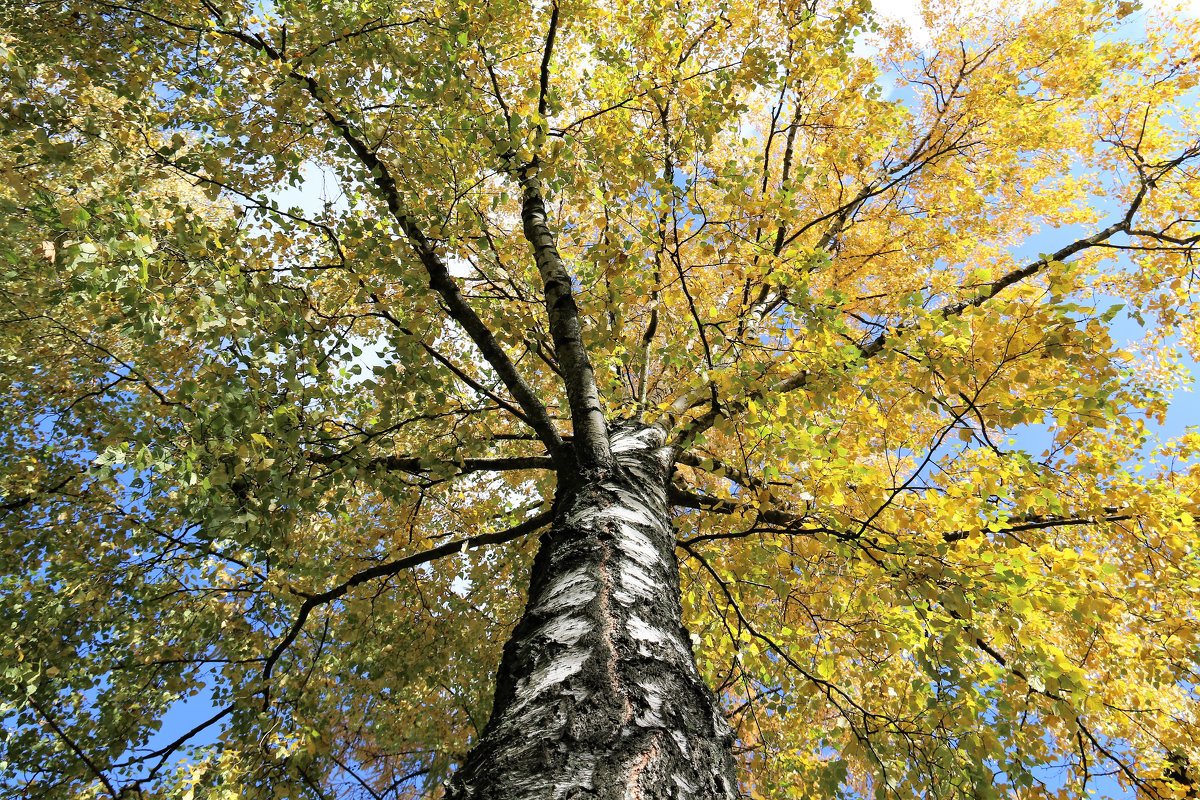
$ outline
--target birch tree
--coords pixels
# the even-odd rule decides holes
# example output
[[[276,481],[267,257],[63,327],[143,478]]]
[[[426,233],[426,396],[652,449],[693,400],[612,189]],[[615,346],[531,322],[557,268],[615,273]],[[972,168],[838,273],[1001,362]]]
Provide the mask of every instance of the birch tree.
[[[0,6],[0,392],[0,620],[0,787],[21,797],[584,799],[1082,796],[1119,787],[1146,799],[1196,796],[1200,554],[1197,547],[1200,431],[1161,427],[1200,344],[1194,258],[1200,237],[1200,26],[1186,15],[1106,0],[1037,2],[1005,9],[930,0],[916,29],[874,15],[867,0],[749,3],[726,0],[411,1],[13,0]]]

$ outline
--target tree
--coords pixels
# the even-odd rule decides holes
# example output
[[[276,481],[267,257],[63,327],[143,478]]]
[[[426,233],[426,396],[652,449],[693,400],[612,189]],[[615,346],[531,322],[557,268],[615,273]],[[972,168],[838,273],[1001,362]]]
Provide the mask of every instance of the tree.
[[[1113,780],[1147,798],[1194,795],[1198,726],[1200,432],[1155,436],[1200,341],[1194,260],[1199,234],[1198,25],[1123,2],[1061,0],[1003,13],[931,2],[922,33],[874,18],[867,3],[617,2],[222,2],[64,0],[3,6],[3,65],[0,475],[4,787],[30,797],[787,798],[849,796],[1080,796]],[[323,202],[288,206],[285,187],[331,186]],[[204,715],[165,724],[188,697]]]

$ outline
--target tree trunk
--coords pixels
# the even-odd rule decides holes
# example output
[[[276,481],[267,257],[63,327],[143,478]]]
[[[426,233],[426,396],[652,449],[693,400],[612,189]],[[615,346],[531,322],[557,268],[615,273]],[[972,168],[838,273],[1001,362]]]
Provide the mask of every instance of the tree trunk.
[[[450,800],[668,800],[721,800],[738,796],[731,746],[734,735],[696,669],[689,636],[682,624],[678,572],[666,498],[672,455],[657,428],[627,427],[614,431],[611,441],[617,465],[613,473],[591,484],[560,487],[555,523],[543,538],[534,564],[526,610],[504,649],[491,720],[448,789]]]

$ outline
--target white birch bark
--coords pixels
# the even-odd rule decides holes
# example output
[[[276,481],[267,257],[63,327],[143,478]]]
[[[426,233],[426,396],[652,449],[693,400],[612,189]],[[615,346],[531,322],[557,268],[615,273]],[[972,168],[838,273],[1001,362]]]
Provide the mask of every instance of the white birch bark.
[[[711,692],[700,678],[681,617],[678,570],[668,512],[666,489],[673,455],[657,428],[623,427],[612,432],[613,471],[591,482],[563,489],[554,526],[543,538],[533,571],[527,608],[504,651],[491,722],[451,784],[447,795],[454,800],[583,800],[676,800],[737,798],[738,794],[731,750],[733,736]]]

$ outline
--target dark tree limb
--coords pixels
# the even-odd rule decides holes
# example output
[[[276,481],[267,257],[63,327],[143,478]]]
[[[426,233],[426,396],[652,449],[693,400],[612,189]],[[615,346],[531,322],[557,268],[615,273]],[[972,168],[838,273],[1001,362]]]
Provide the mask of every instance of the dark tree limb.
[[[1122,218],[1090,236],[1076,240],[1051,254],[1009,272],[985,286],[971,298],[948,304],[933,311],[930,316],[934,318],[949,319],[959,316],[969,309],[982,306],[1005,290],[1043,272],[1052,264],[1061,262],[1088,249],[1101,246],[1115,235],[1130,232],[1133,220],[1155,182],[1165,174],[1197,154],[1196,148],[1189,148],[1175,158],[1160,165],[1153,176],[1144,177]],[[742,400],[711,407],[704,413],[689,420],[674,430],[671,443],[677,446],[685,446],[714,425],[718,418],[742,414],[749,406],[749,401],[805,388],[813,376],[807,369],[751,393]],[[674,428],[676,421],[689,411],[704,405],[709,398],[700,388],[678,398],[660,421],[660,427]],[[859,347],[859,363],[867,362],[882,353],[886,345],[913,329],[917,323],[909,323],[883,332]]]
[[[431,470],[431,463],[417,456],[403,455],[391,455],[357,460],[352,450],[334,454],[310,454],[307,459],[313,463],[332,466],[354,463],[361,468],[403,472],[416,475],[428,474]],[[512,456],[508,457],[451,459],[444,462],[455,464],[455,475],[462,475],[477,472],[491,471],[548,470],[556,466],[551,456]]]
[[[101,783],[113,798],[119,798],[120,794],[105,773],[99,768],[95,762],[67,733],[58,723],[31,695],[28,700],[30,706],[41,717],[54,733],[75,755]]]
[[[361,165],[366,168],[376,189],[427,272],[430,286],[441,298],[448,313],[464,330],[520,406],[527,420],[553,455],[565,466],[563,442],[544,405],[483,321],[467,302],[450,274],[448,266],[413,217],[406,212],[399,187],[387,164],[380,159],[377,153],[355,130],[351,123],[337,112],[337,106],[313,76],[300,70],[272,45],[257,35],[234,29],[216,28],[215,32],[239,41],[286,68],[286,75],[297,83],[314,102],[320,113],[347,145]]]
[[[547,95],[549,87],[549,71],[557,29],[559,22],[559,6],[556,0],[552,5],[552,10],[539,73],[539,90],[538,111],[539,117],[545,118],[547,111]]]
[[[733,500],[708,496],[677,486],[671,486],[670,500],[673,506],[700,510],[721,515],[741,514],[754,518],[755,524],[746,531],[681,540],[680,545],[711,539],[742,538],[758,534],[801,534],[805,535],[826,534],[847,541],[862,540],[868,525],[864,525],[856,532],[837,530],[824,526],[805,525],[811,521],[811,516],[780,509],[764,509]],[[1001,523],[942,533],[943,542],[951,543],[964,540],[985,531],[997,533],[1014,533],[1058,527],[1072,527],[1107,522],[1129,521],[1135,517],[1110,506],[1099,516],[1057,516],[1027,515],[1011,518]]]
[[[331,588],[315,594],[292,590],[304,599],[290,627],[266,658],[262,672],[264,708],[270,707],[269,682],[275,666],[286,650],[294,643],[314,609],[339,599],[355,587],[371,581],[392,576],[409,569],[453,554],[488,545],[502,544],[535,532],[551,522],[554,514],[549,509],[507,529],[450,541],[436,547],[364,569]]]

